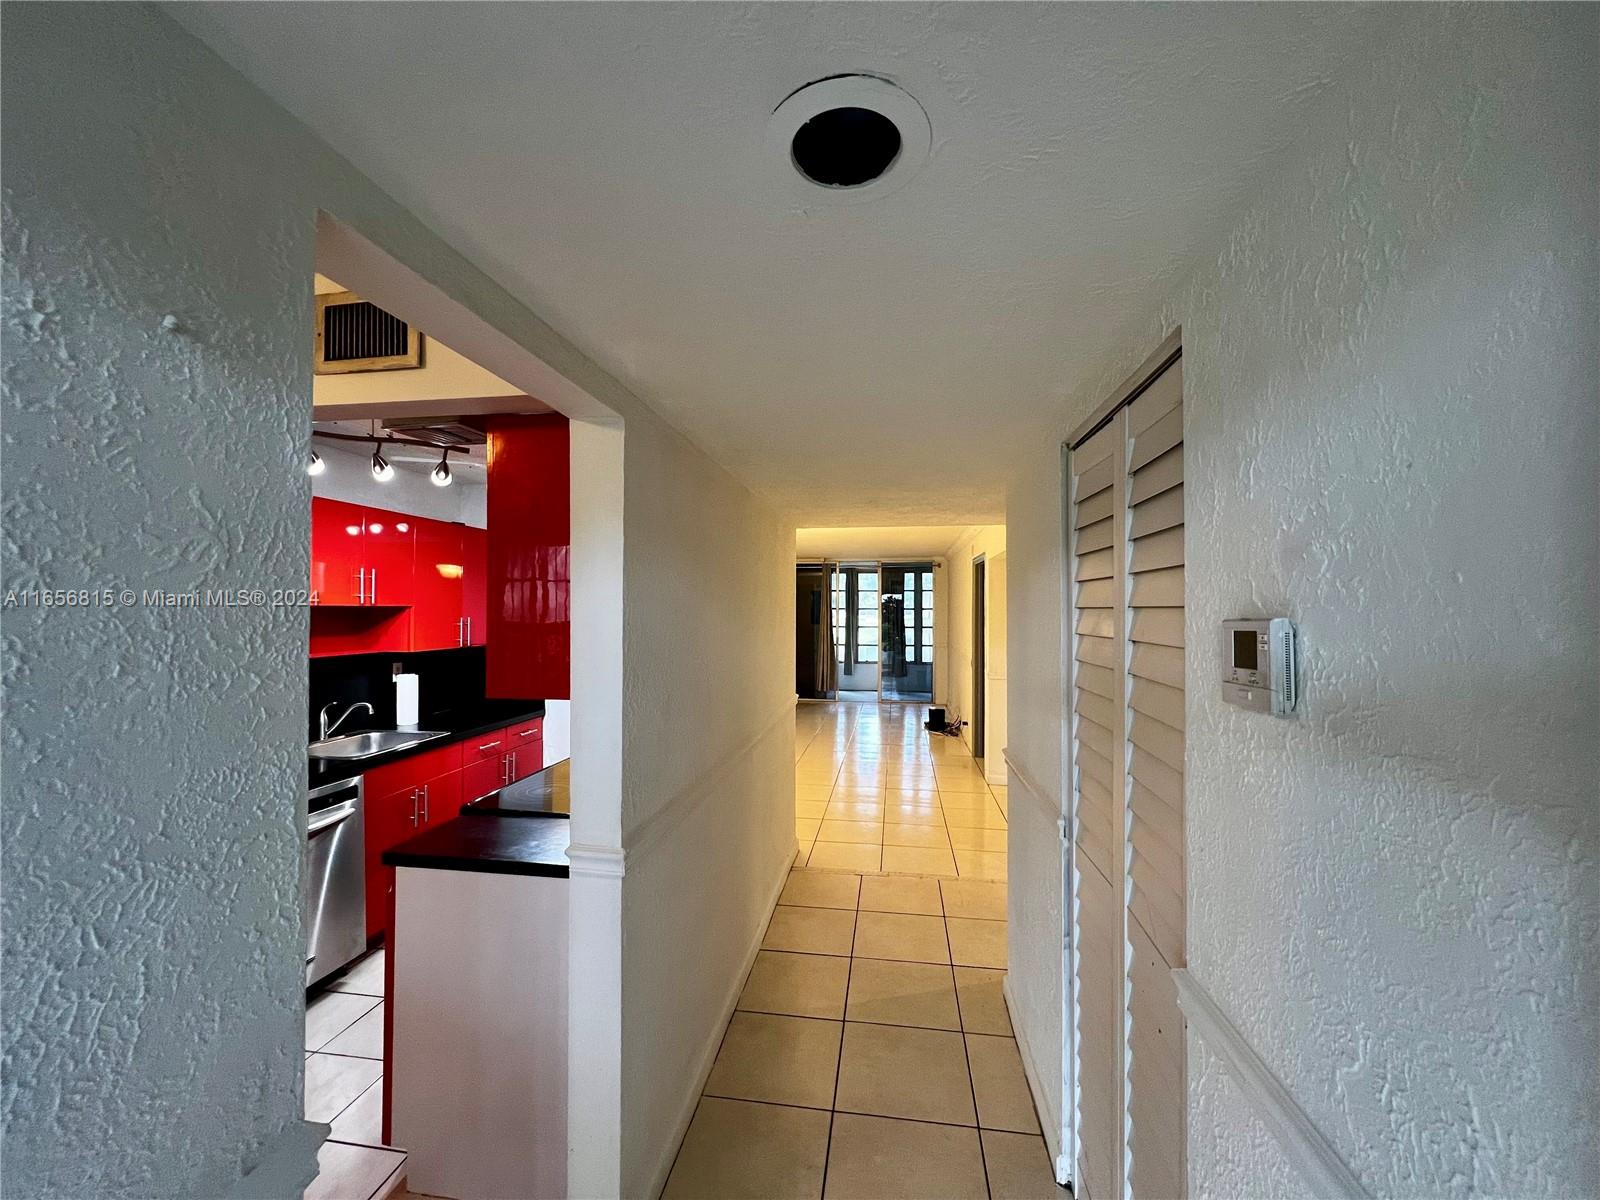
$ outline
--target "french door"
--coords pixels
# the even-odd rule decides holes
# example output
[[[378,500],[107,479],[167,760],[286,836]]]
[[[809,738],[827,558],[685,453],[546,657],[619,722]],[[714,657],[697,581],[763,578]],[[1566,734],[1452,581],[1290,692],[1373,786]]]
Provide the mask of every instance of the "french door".
[[[1183,424],[1181,349],[1174,342],[1126,386],[1068,452],[1068,519],[1072,637],[1071,705],[1073,904],[1078,1117],[1076,1184],[1091,1199],[1171,1200],[1184,1194],[1186,1081],[1183,1027],[1170,970],[1185,965]]]

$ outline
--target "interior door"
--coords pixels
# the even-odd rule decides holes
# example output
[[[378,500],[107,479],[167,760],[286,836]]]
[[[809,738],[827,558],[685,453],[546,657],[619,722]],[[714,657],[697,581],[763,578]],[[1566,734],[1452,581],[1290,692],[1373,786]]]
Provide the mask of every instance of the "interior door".
[[[824,623],[831,621],[826,570],[819,566],[802,566],[796,568],[796,612],[795,671],[797,696],[809,699],[825,699],[828,695],[819,671],[819,656],[824,650]]]
[[[1088,1196],[1178,1197],[1184,1191],[1186,1082],[1184,1032],[1170,971],[1185,964],[1183,415],[1181,359],[1173,356],[1125,391],[1127,398],[1069,456],[1073,661],[1072,666],[1073,858],[1080,1139],[1078,1149],[1079,1183]]]

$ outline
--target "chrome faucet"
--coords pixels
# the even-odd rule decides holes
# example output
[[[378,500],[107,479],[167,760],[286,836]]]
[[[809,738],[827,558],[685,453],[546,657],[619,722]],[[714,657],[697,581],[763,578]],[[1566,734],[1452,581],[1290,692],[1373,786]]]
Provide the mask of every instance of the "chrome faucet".
[[[372,715],[374,711],[370,703],[364,702],[356,702],[330,724],[328,714],[330,709],[336,707],[337,701],[333,701],[323,707],[319,715],[320,733],[320,740],[326,741],[338,727],[342,723],[358,709],[365,709],[368,714]]]

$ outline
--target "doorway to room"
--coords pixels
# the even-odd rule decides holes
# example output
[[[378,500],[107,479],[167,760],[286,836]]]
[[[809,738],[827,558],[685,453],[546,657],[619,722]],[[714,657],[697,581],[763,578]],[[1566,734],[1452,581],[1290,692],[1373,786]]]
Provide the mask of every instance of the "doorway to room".
[[[853,702],[928,703],[934,699],[935,651],[935,564],[931,561],[903,562],[811,562],[796,565],[796,692],[802,699]]]

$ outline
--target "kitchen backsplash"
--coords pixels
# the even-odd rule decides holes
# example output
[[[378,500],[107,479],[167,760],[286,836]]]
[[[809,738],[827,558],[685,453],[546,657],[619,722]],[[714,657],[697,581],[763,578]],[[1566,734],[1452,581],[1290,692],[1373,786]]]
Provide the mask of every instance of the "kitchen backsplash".
[[[375,713],[370,717],[364,712],[350,719],[339,731],[395,727],[395,691],[392,678],[398,662],[401,671],[419,674],[421,726],[427,727],[429,718],[480,706],[484,703],[485,652],[482,646],[429,652],[334,656],[310,659],[310,702],[308,726],[310,741],[318,737],[318,716],[323,706],[336,700],[338,705],[329,716],[336,718],[352,704],[363,701],[372,704]]]

